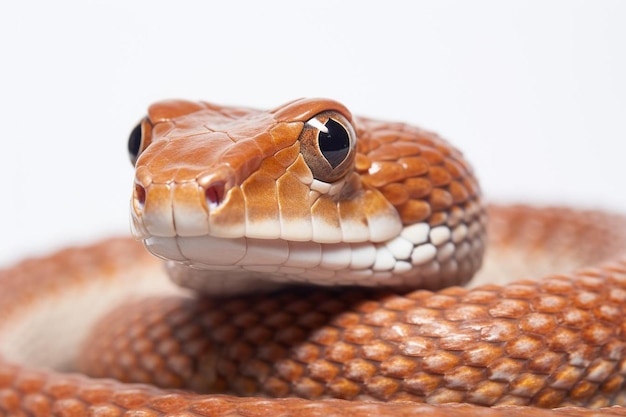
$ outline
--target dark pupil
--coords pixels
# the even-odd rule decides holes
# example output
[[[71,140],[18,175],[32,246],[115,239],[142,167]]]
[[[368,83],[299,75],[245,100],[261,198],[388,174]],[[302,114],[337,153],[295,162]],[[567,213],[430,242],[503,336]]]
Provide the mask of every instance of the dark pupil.
[[[128,150],[131,156],[135,158],[137,157],[140,149],[141,144],[142,134],[141,123],[139,123],[132,131],[130,134],[128,144]]]
[[[336,168],[346,157],[349,151],[350,141],[349,135],[346,129],[338,122],[329,118],[325,125],[328,129],[328,133],[320,131],[318,137],[319,148],[324,156],[333,168]]]

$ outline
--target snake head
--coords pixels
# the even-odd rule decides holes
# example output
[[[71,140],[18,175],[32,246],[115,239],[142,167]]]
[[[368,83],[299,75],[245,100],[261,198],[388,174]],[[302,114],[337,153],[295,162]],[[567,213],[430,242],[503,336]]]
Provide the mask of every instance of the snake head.
[[[477,205],[478,189],[468,167],[460,160],[460,153],[448,150],[449,145],[435,136],[403,125],[355,118],[344,105],[329,99],[300,99],[268,111],[177,100],[156,103],[149,108],[148,114],[130,134],[129,149],[136,170],[131,210],[133,232],[155,255],[193,269],[239,269],[263,271],[285,268],[297,276],[313,262],[318,276],[321,263],[326,270],[346,269],[346,262],[359,266],[367,262],[355,258],[371,255],[395,239],[409,226],[422,221],[427,234],[431,227],[430,220],[441,221],[443,213],[452,211],[454,205]],[[441,174],[444,158],[455,174]],[[394,263],[386,262],[381,268],[394,268]],[[426,191],[420,180],[432,187]],[[388,253],[381,250],[381,256],[389,258]],[[316,281],[310,274],[305,280]]]
[[[401,225],[397,212],[379,192],[364,189],[354,168],[357,152],[357,136],[350,111],[336,101],[319,100],[299,100],[270,111],[220,107],[204,103],[173,101],[157,103],[150,107],[148,115],[133,131],[129,140],[129,148],[136,170],[132,211],[135,234],[138,238],[188,236],[209,236],[221,238],[236,238],[283,239],[291,241],[339,242],[376,241],[384,240],[399,232]]]

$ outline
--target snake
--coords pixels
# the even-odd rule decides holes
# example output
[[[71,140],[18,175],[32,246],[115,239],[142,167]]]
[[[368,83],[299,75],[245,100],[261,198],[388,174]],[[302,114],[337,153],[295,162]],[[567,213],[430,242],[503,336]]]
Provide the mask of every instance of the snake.
[[[268,111],[177,99],[154,103],[129,136],[128,149],[135,172],[130,205],[132,237],[113,238],[23,261],[0,272],[0,416],[412,416],[422,412],[433,416],[626,415],[626,256],[626,217],[593,209],[486,204],[473,169],[462,153],[436,133],[408,124],[355,116],[341,103],[328,99],[298,99]]]

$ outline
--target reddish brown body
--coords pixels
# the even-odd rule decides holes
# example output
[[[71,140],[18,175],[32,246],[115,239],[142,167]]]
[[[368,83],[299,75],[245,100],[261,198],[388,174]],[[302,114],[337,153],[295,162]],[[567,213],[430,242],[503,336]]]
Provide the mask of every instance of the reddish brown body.
[[[542,278],[503,285],[493,284],[472,289],[452,287],[435,292],[420,290],[405,293],[389,290],[297,290],[233,298],[208,298],[177,294],[165,284],[159,263],[131,240],[112,240],[81,249],[68,249],[50,257],[27,261],[0,274],[0,415],[15,416],[153,416],[414,415],[423,411],[433,415],[594,415],[586,409],[543,410],[535,407],[601,407],[604,415],[626,415],[623,407],[605,408],[625,404],[626,334],[623,322],[626,305],[626,219],[605,213],[523,207],[491,207],[490,250],[479,280],[505,282],[515,278]],[[328,201],[340,207],[343,195],[381,202],[385,210],[394,210],[402,224],[455,225],[469,205],[479,205],[479,191],[469,168],[458,153],[432,134],[402,125],[359,119],[357,130],[360,140],[353,167],[326,173],[332,183],[350,175],[348,191],[328,195]],[[167,139],[167,131],[191,136],[198,125],[184,125],[185,113],[205,105],[184,104],[153,108],[145,128],[152,134],[139,157],[134,205],[142,211],[167,211],[188,191],[189,209],[202,208],[208,220],[233,195],[249,193],[254,176],[275,172],[277,181],[290,173],[303,178],[316,171],[293,150],[280,151],[270,146],[295,147],[294,142],[269,145],[246,153],[238,141],[224,136],[224,144],[244,153],[219,154],[236,175],[217,178],[226,168],[207,171],[200,162],[218,150],[188,149],[189,164],[168,168],[168,158],[154,156],[172,147],[177,135]],[[302,123],[320,110],[328,110],[328,101],[321,108],[294,106],[260,113],[245,109],[212,109],[226,117],[214,120],[220,127],[203,134],[220,136],[224,128],[234,137],[261,137],[276,142],[271,129],[302,132]],[[91,291],[84,312],[117,308],[127,294],[134,299],[87,335],[75,328],[47,340],[46,316]],[[86,341],[81,368],[92,375],[118,378],[122,383],[60,372],[78,370],[64,351],[75,349],[63,343],[65,338]],[[224,120],[255,113],[254,120],[270,128],[234,130]],[[166,217],[155,217],[138,228],[159,230]],[[147,293],[170,294],[138,303],[135,297]],[[382,131],[395,131],[388,141],[368,137]],[[243,398],[239,395],[305,397],[281,399]],[[60,352],[58,361],[49,362],[46,351]],[[354,120],[345,108],[333,105],[349,121]],[[420,137],[414,142],[402,139],[400,132]],[[230,394],[190,394],[170,389]],[[67,313],[67,328],[72,318],[84,313]],[[292,125],[280,118],[287,114],[294,120]],[[126,382],[148,383],[163,386],[131,385]]]

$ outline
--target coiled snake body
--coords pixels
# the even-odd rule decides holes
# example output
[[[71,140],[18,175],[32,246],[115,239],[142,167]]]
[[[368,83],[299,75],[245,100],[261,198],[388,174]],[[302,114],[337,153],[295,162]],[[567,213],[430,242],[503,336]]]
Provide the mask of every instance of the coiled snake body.
[[[601,212],[519,206],[485,208],[473,172],[461,153],[435,134],[408,125],[353,117],[343,105],[330,100],[298,100],[269,111],[178,101],[156,103],[130,136],[129,149],[136,172],[131,208],[134,233],[154,255],[166,259],[166,275],[160,264],[131,239],[114,239],[88,247],[64,250],[47,258],[28,260],[0,274],[0,416],[111,416],[414,415],[419,412],[450,415],[625,414],[626,340],[624,321],[626,301],[626,218]],[[203,295],[171,285],[165,275]],[[489,251],[482,262],[489,214]],[[482,265],[469,287],[462,288]]]

